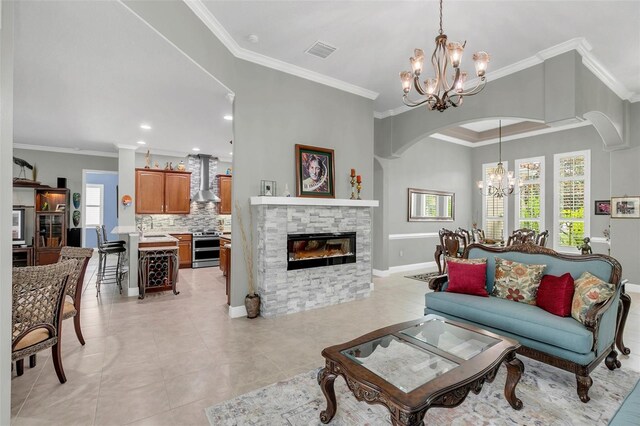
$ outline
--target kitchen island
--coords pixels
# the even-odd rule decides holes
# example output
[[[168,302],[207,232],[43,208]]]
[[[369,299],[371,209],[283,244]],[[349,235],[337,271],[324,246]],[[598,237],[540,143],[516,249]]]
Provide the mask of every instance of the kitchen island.
[[[175,295],[180,294],[177,290],[178,273],[179,265],[178,261],[179,239],[168,234],[152,233],[142,234],[138,243],[138,276],[139,298],[144,299],[146,292],[150,292],[172,290]]]

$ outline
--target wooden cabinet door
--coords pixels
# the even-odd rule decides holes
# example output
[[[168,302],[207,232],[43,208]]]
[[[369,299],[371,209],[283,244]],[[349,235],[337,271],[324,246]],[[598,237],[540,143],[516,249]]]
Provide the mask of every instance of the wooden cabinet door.
[[[192,264],[192,245],[191,241],[179,241],[178,245],[179,247],[179,268],[190,268]]]
[[[220,200],[218,214],[231,214],[231,210],[232,208],[231,204],[232,182],[232,177],[225,175],[218,176],[219,182],[219,191],[221,202]]]
[[[165,173],[156,170],[136,169],[136,214],[160,214],[164,212],[164,185],[165,181],[164,177]]]
[[[191,173],[165,172],[164,195],[164,212],[171,214],[190,214],[190,193]]]

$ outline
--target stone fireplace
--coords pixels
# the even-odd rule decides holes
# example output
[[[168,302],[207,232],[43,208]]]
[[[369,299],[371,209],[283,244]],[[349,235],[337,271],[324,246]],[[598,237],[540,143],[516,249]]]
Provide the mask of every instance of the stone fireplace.
[[[371,290],[372,207],[378,207],[378,201],[277,197],[251,197],[256,232],[257,248],[255,252],[256,286],[261,298],[261,315],[268,317],[293,313],[368,297]]]

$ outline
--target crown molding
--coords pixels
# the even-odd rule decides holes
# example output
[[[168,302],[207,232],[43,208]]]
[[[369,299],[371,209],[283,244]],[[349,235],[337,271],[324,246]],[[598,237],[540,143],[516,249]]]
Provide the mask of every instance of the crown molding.
[[[32,150],[41,151],[61,153],[68,154],[80,155],[99,156],[104,157],[117,158],[118,154],[113,152],[97,151],[58,147],[47,146],[26,144],[18,143],[14,143],[13,146],[16,149]]]
[[[578,37],[564,42],[540,51],[535,55],[494,71],[487,73],[487,81],[493,81],[542,63],[546,60],[575,49],[581,55],[583,64],[588,69],[622,100],[628,100],[631,102],[636,102],[640,101],[640,93],[635,93],[630,91],[610,73],[602,63],[591,53],[592,47],[585,37]],[[412,108],[403,105],[402,106],[382,112],[374,112],[374,117],[380,119],[399,114],[407,111]],[[473,87],[479,82],[478,77],[466,82],[466,86]]]
[[[186,4],[193,12],[212,32],[235,57],[273,69],[347,92],[373,100],[378,97],[378,93],[326,75],[313,71],[282,61],[242,48],[232,37],[204,4],[201,0],[183,0]]]
[[[550,127],[504,137],[502,138],[502,142],[506,142],[521,139],[527,138],[549,133],[553,133],[593,125],[590,121],[586,120],[584,121],[572,122],[563,125]],[[434,133],[428,137],[440,140],[465,146],[475,148],[499,143],[498,137],[488,140],[474,143],[439,133]]]

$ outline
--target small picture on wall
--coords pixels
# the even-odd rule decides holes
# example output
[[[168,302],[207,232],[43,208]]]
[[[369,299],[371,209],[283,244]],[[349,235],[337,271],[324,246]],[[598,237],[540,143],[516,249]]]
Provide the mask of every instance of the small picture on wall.
[[[295,144],[296,170],[297,196],[304,197],[318,197],[335,198],[334,177],[334,150],[310,146]]]
[[[633,197],[611,197],[611,218],[640,218],[640,197],[635,196]]]
[[[594,209],[595,215],[610,215],[611,213],[611,204],[610,200],[596,200],[594,205]]]

